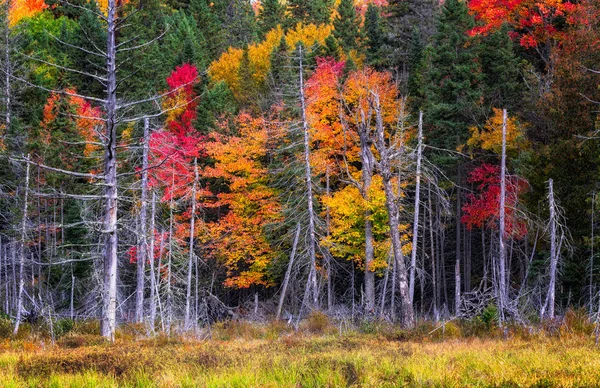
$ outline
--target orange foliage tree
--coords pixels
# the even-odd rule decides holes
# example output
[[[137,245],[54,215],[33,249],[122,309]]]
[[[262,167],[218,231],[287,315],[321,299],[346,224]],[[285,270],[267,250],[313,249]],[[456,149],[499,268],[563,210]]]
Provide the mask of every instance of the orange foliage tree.
[[[209,143],[207,153],[214,161],[214,166],[204,169],[205,177],[223,180],[228,188],[217,195],[217,200],[212,206],[223,209],[227,213],[217,221],[209,225],[212,235],[214,253],[227,269],[226,287],[247,288],[254,285],[271,286],[272,282],[268,275],[268,269],[275,253],[268,240],[265,231],[265,226],[281,219],[280,208],[277,193],[269,184],[267,163],[269,155],[281,133],[279,126],[262,117],[253,117],[249,114],[241,112],[235,119],[234,125],[236,132],[230,132],[226,129],[229,123],[222,123],[223,134],[216,133],[212,134],[214,142]]]

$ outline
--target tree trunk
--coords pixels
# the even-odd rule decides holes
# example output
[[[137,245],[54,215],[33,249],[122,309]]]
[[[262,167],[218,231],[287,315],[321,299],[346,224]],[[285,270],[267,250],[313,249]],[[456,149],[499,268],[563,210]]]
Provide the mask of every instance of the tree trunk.
[[[154,238],[155,230],[156,204],[156,194],[152,192],[151,210],[150,227],[149,232],[150,236],[148,256],[150,265],[150,304],[149,308],[150,312],[149,317],[150,322],[149,322],[152,332],[154,332],[156,320],[157,300],[157,296],[158,292],[157,287],[157,280],[155,272],[155,259],[154,255],[155,243],[155,236]]]
[[[285,298],[292,270],[297,248],[299,238],[301,229],[300,223],[298,223],[297,226],[291,253],[290,258],[282,286],[282,289],[277,309],[276,320],[280,319],[282,308]]]
[[[117,251],[118,247],[117,224],[118,199],[117,190],[117,156],[116,152],[117,144],[117,99],[116,92],[117,88],[116,75],[116,5],[115,0],[108,0],[107,17],[107,39],[106,64],[107,74],[106,125],[106,145],[104,161],[105,165],[104,172],[106,189],[105,193],[104,230],[105,236],[104,259],[104,284],[101,329],[101,335],[113,342],[116,326],[117,269]]]
[[[400,322],[402,327],[412,327],[414,324],[414,314],[412,304],[409,293],[408,275],[402,251],[401,238],[399,228],[399,213],[397,203],[397,199],[393,189],[391,180],[393,175],[392,170],[390,152],[385,142],[385,137],[383,119],[378,95],[374,95],[374,100],[376,116],[376,136],[375,143],[380,159],[378,165],[382,177],[386,201],[391,239],[395,262],[397,268],[398,284],[400,299]]]
[[[189,246],[188,271],[187,276],[186,300],[185,315],[184,326],[185,330],[188,330],[190,326],[190,314],[192,283],[192,276],[194,260],[194,249],[195,227],[196,199],[196,189],[199,177],[198,174],[197,159],[194,159],[194,166],[195,177],[192,189],[192,205],[190,225]]]
[[[415,197],[413,227],[412,249],[409,287],[410,300],[414,303],[415,274],[416,266],[417,247],[418,243],[419,220],[420,198],[421,169],[422,149],[422,138],[423,116],[423,112],[419,112],[418,134],[417,157],[416,174]]]
[[[299,75],[300,97],[302,116],[302,120],[304,139],[304,151],[305,179],[307,194],[307,202],[309,223],[308,228],[309,239],[308,244],[308,251],[310,262],[309,280],[306,287],[311,287],[312,291],[312,307],[318,307],[318,289],[316,271],[316,237],[315,226],[316,214],[314,210],[311,164],[310,163],[310,133],[309,126],[306,115],[306,110],[303,71],[303,57],[302,46],[299,46]]]
[[[557,223],[556,206],[553,187],[553,180],[549,178],[548,185],[548,194],[550,218],[549,223],[551,244],[550,251],[550,278],[548,290],[547,302],[548,310],[547,317],[553,319],[555,315],[555,298],[556,276],[558,261],[557,240]],[[542,311],[542,316],[544,315],[544,311]]]
[[[461,223],[460,219],[461,209],[461,192],[460,188],[457,189],[456,208],[456,219],[455,248],[456,252],[455,259],[456,257],[455,264],[455,315],[458,316],[460,315],[461,298]],[[459,174],[459,186],[460,184],[460,172]]]
[[[499,269],[498,280],[499,278],[498,292],[500,308],[500,318],[503,319],[505,310],[507,306],[506,264],[505,228],[505,209],[506,187],[506,142],[507,120],[507,112],[504,108],[503,113],[502,140],[501,173],[500,180],[500,199],[499,222]]]
[[[22,317],[24,286],[25,276],[24,271],[26,251],[26,242],[28,203],[30,171],[29,155],[26,161],[26,169],[22,215],[19,248],[19,281],[17,300],[17,304],[15,324],[13,334],[17,335]]]
[[[144,118],[144,135],[141,184],[141,197],[140,220],[140,232],[141,236],[140,253],[137,264],[136,305],[136,321],[139,323],[143,322],[144,310],[145,273],[145,264],[149,257],[148,246],[147,214],[148,190],[148,163],[149,151],[148,146],[150,134],[149,133],[149,118]]]

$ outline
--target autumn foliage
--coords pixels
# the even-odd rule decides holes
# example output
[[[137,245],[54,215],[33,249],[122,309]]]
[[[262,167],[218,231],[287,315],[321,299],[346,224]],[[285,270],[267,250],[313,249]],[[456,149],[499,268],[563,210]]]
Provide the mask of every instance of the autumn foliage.
[[[520,45],[526,48],[532,48],[551,39],[559,39],[564,35],[558,25],[560,19],[564,20],[578,7],[574,2],[561,0],[470,0],[468,4],[471,11],[476,17],[480,24],[471,30],[470,34],[487,34],[498,29],[505,23],[511,26],[514,30],[511,34],[513,38],[518,39]]]

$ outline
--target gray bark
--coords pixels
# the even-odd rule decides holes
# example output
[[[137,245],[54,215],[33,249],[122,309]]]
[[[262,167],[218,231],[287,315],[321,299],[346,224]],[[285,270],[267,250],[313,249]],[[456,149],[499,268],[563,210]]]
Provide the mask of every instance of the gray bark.
[[[19,246],[19,276],[18,283],[19,281],[17,300],[17,306],[15,324],[13,334],[17,335],[22,317],[24,288],[25,276],[24,271],[26,251],[26,232],[28,212],[28,202],[29,188],[30,172],[29,155],[27,159],[23,202],[22,213],[21,228]]]
[[[413,226],[413,232],[412,245],[409,289],[410,299],[412,303],[414,301],[415,275],[418,239],[419,223],[420,195],[421,174],[422,142],[423,113],[421,110],[419,113],[418,134],[416,176],[414,211]]]
[[[311,288],[312,299],[311,303],[313,307],[318,307],[318,290],[316,268],[316,234],[315,230],[316,214],[314,210],[314,203],[311,166],[310,161],[310,130],[306,115],[306,109],[303,72],[303,57],[302,46],[299,46],[299,87],[302,118],[302,123],[304,138],[304,148],[305,180],[307,193],[308,227],[308,253],[310,261],[309,280],[306,286]]]
[[[107,44],[106,59],[107,81],[107,95],[105,107],[106,113],[106,141],[104,174],[106,187],[105,192],[104,229],[105,236],[104,257],[104,283],[101,328],[101,334],[113,342],[116,328],[117,268],[117,250],[118,246],[117,225],[118,198],[117,187],[117,119],[117,97],[116,92],[117,88],[116,45],[116,0],[108,0],[107,19]]]
[[[190,310],[192,294],[192,276],[194,261],[194,250],[195,228],[196,198],[197,187],[199,176],[198,172],[197,159],[194,159],[194,170],[195,176],[192,189],[192,205],[190,225],[189,246],[188,269],[187,275],[186,296],[186,301],[184,325],[185,330],[190,329]]]
[[[391,180],[393,175],[391,162],[390,151],[387,146],[384,130],[383,118],[378,95],[374,94],[374,101],[376,116],[376,134],[375,145],[379,154],[379,160],[377,164],[382,176],[389,222],[390,234],[395,262],[397,268],[398,284],[400,299],[400,322],[403,327],[412,327],[414,324],[414,313],[409,293],[408,275],[402,251],[401,238],[399,228],[399,214],[396,195],[394,193]]]
[[[506,264],[505,228],[505,210],[506,188],[506,142],[507,120],[507,112],[504,108],[503,113],[502,140],[501,171],[500,180],[500,199],[499,222],[499,254],[498,293],[500,308],[500,317],[504,317],[504,311],[507,306]]]
[[[145,264],[149,257],[148,248],[147,212],[148,192],[148,165],[149,149],[148,145],[150,136],[149,131],[149,119],[145,117],[144,124],[144,131],[142,167],[141,185],[140,232],[141,237],[140,252],[138,256],[137,268],[136,299],[136,321],[139,323],[143,322],[144,314],[145,269]]]

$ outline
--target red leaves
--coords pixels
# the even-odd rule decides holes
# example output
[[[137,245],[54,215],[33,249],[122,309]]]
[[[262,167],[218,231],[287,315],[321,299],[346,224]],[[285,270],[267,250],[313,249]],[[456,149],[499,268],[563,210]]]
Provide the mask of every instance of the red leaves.
[[[202,143],[204,139],[194,127],[193,123],[197,116],[196,110],[197,102],[194,86],[198,79],[198,72],[196,66],[185,64],[176,68],[166,80],[169,87],[169,93],[163,102],[163,108],[167,111],[166,128],[152,134],[150,141],[151,159],[151,165],[160,165],[153,170],[150,179],[150,186],[159,186],[164,188],[163,200],[167,201],[172,198],[184,196],[189,190],[189,186],[195,177],[192,164],[193,159],[204,154]]]
[[[470,173],[468,181],[476,184],[476,188],[479,194],[469,194],[467,197],[468,203],[463,206],[462,210],[464,214],[460,220],[470,229],[486,226],[496,229],[498,220],[499,220],[500,206],[500,169],[497,165],[483,164],[475,169]],[[506,206],[505,210],[506,220],[506,234],[516,238],[521,238],[525,236],[527,232],[525,222],[518,217],[516,210],[518,199],[518,195],[526,189],[526,183],[522,178],[514,176],[507,177],[506,192]]]
[[[468,5],[470,10],[481,24],[469,31],[470,35],[487,34],[497,30],[505,23],[511,26],[515,31],[511,32],[511,38],[519,40],[519,44],[526,48],[531,48],[549,40],[560,40],[564,33],[556,28],[556,18],[567,17],[577,9],[577,5],[569,1],[559,0],[546,0],[542,1],[530,0],[469,0]]]

